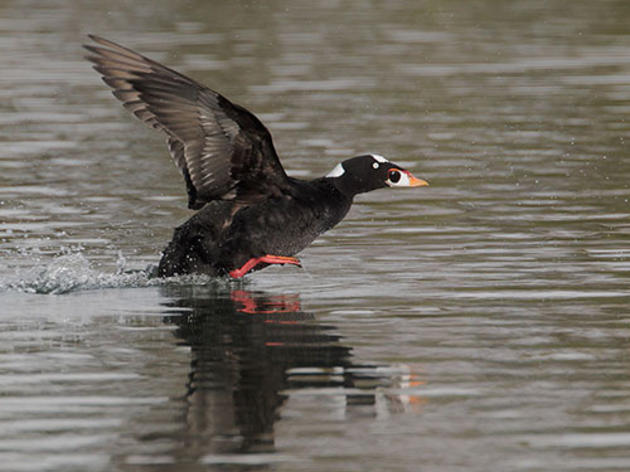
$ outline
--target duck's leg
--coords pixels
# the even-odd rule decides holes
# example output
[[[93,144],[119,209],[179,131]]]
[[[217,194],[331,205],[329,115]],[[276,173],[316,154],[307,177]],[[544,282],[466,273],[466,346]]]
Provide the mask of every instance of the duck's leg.
[[[299,259],[293,257],[270,255],[269,254],[264,256],[250,259],[242,266],[229,272],[229,275],[234,278],[240,278],[247,274],[251,270],[261,263],[272,264],[292,264],[301,267]]]

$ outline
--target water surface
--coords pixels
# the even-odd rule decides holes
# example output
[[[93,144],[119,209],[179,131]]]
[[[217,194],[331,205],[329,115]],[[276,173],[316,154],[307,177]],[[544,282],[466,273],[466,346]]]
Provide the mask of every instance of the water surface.
[[[320,2],[313,6],[292,2],[49,2],[0,1],[0,299],[0,461],[10,471],[389,470],[483,471],[496,470],[618,471],[630,469],[630,339],[629,162],[626,155],[630,104],[630,4],[622,1],[462,1]],[[174,227],[188,218],[183,182],[168,157],[163,139],[130,118],[90,68],[80,46],[89,31],[120,41],[197,78],[256,113],[269,126],[282,161],[291,175],[310,178],[326,173],[340,160],[365,152],[381,153],[430,181],[431,187],[405,191],[378,191],[359,197],[347,219],[300,255],[305,269],[273,267],[237,283],[194,278],[168,282],[149,280],[142,270],[156,262]]]

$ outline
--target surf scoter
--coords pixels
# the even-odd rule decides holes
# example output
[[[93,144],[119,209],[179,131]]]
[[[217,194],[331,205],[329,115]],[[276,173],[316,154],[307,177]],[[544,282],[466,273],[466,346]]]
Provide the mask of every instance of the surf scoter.
[[[84,46],[91,54],[87,57],[124,106],[147,125],[165,133],[170,154],[184,177],[188,195],[188,207],[199,211],[175,230],[173,238],[164,251],[157,270],[160,277],[202,272],[213,276],[228,275],[238,278],[272,264],[300,264],[299,260],[293,256],[309,245],[316,237],[339,223],[347,213],[355,195],[377,189],[389,187],[414,187],[427,185],[426,181],[414,177],[411,173],[377,154],[366,154],[343,161],[324,177],[306,181],[287,176],[276,153],[270,133],[254,114],[192,79],[118,44],[94,35],[89,36],[97,45]]]

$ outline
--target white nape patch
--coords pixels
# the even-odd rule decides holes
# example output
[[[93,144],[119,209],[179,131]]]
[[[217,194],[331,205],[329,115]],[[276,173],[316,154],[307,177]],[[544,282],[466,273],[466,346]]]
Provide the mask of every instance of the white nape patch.
[[[332,170],[332,171],[327,174],[326,177],[339,177],[345,173],[345,169],[341,163],[338,163]]]
[[[370,154],[377,162],[384,163],[389,162],[386,158],[378,154]]]

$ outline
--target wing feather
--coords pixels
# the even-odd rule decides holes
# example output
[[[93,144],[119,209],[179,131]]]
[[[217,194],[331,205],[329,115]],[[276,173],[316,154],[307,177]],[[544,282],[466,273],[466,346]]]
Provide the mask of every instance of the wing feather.
[[[287,176],[277,156],[270,134],[263,124],[250,112],[197,82],[138,53],[101,37],[89,35],[96,44],[84,46],[91,54],[86,58],[94,64],[94,69],[101,74],[104,82],[113,89],[113,95],[122,102],[124,107],[147,125],[166,134],[169,152],[186,180],[190,208],[200,208],[207,202],[218,199],[235,199],[242,204],[248,204],[287,191],[289,185]]]

